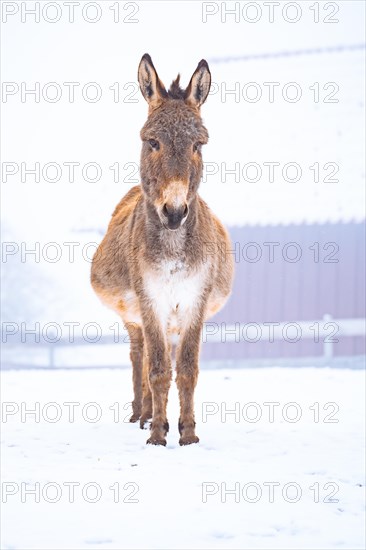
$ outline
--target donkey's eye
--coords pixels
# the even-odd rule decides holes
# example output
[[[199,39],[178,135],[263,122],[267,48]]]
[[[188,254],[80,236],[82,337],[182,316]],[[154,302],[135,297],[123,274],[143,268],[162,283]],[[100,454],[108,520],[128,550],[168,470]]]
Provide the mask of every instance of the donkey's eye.
[[[159,142],[153,139],[150,139],[148,140],[151,147],[155,150],[159,150],[160,147]]]
[[[202,145],[202,143],[200,142],[196,142],[193,146],[193,151],[196,152],[201,151]]]

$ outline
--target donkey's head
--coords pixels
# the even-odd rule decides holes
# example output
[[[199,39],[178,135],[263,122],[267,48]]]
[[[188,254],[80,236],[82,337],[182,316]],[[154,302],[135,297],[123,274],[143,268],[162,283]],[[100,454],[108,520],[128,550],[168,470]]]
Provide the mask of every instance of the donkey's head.
[[[167,92],[160,80],[149,55],[145,54],[141,60],[138,71],[138,78],[142,94],[149,105],[149,116],[141,131],[141,137],[143,142],[140,168],[143,192],[148,202],[154,209],[164,227],[173,230],[178,229],[186,220],[189,215],[190,206],[196,194],[201,179],[203,166],[200,146],[208,142],[208,133],[202,122],[200,114],[200,107],[206,99],[210,89],[211,77],[207,62],[203,60],[200,61],[186,89],[182,89],[179,84],[179,75]]]

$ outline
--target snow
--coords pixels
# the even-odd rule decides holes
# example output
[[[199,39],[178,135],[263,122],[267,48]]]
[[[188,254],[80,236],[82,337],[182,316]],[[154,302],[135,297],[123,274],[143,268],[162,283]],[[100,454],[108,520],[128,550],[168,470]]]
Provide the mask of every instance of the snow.
[[[19,246],[19,251],[4,261],[4,320],[19,323],[57,323],[67,337],[67,323],[79,323],[79,329],[96,320],[110,336],[119,318],[102,306],[89,285],[91,244],[100,242],[116,203],[138,180],[138,173],[127,179],[140,157],[140,130],[147,117],[147,105],[138,92],[129,103],[125,97],[136,89],[136,68],[143,52],[149,52],[165,85],[180,71],[186,84],[201,57],[208,59],[216,87],[201,110],[211,138],[203,153],[208,168],[219,167],[218,173],[203,179],[200,190],[204,199],[226,225],[258,225],[363,220],[365,216],[364,129],[364,51],[358,49],[312,55],[273,56],[277,52],[360,45],[365,41],[363,1],[339,1],[339,24],[313,23],[312,2],[303,3],[303,18],[294,25],[279,18],[272,24],[264,17],[256,24],[232,21],[222,24],[219,15],[202,24],[202,2],[139,2],[138,24],[112,23],[111,2],[104,2],[101,22],[89,25],[80,16],[81,4],[72,25],[65,20],[66,3],[61,1],[62,19],[57,25],[42,21],[22,23],[18,13],[2,26],[2,81],[26,83],[28,89],[54,81],[62,88],[62,99],[54,103],[15,94],[2,103],[2,128],[7,137],[2,146],[2,161],[16,163],[20,170],[2,186],[2,239]],[[2,424],[2,482],[3,496],[1,546],[4,550],[153,548],[348,549],[364,548],[364,444],[363,371],[340,368],[281,368],[202,370],[196,394],[198,446],[178,447],[178,408],[176,388],[172,387],[169,405],[170,432],[166,449],[146,446],[147,433],[128,422],[132,392],[130,369],[66,370],[66,366],[127,363],[127,346],[76,349],[70,346],[57,352],[57,370],[6,371],[2,372],[3,401],[15,404],[13,410],[38,403],[47,419],[11,414]],[[300,182],[270,181],[264,162],[298,163],[304,172]],[[22,182],[20,166],[32,169],[37,161],[43,167],[52,161],[62,168],[62,178],[55,183],[28,174]],[[220,92],[256,81],[264,96],[255,103],[229,95],[224,101]],[[239,162],[241,175],[245,164],[255,162],[264,170],[257,183],[223,174]],[[312,87],[319,81],[321,98],[333,88],[323,89],[329,81],[338,84],[337,103],[314,102]],[[100,101],[91,104],[83,99],[80,91],[87,82],[97,82],[104,93]],[[303,92],[296,104],[281,100],[284,85],[296,81]],[[103,173],[95,184],[83,178],[82,169],[89,162],[98,163]],[[323,166],[330,161],[339,165],[338,182],[324,182]],[[32,347],[21,355],[27,365],[41,364],[38,349]],[[59,261],[48,260],[46,243],[56,243],[62,253]],[[281,493],[288,482],[290,500],[295,486],[301,489],[299,502],[287,502]],[[272,54],[273,57],[222,63],[215,59]],[[23,491],[37,484],[43,492],[38,503]],[[296,423],[281,415],[297,412],[289,403],[297,403],[303,415]],[[73,104],[68,101],[66,82],[78,83]],[[269,102],[267,82],[279,82],[273,103]],[[311,168],[318,161],[321,168],[321,181],[314,183]],[[224,497],[222,483],[229,490],[239,486],[239,503],[231,493]],[[115,104],[110,86],[119,83],[121,99]],[[81,496],[93,497],[93,488],[102,492],[99,502],[91,503]],[[65,163],[79,162],[72,182]],[[75,422],[69,422],[67,403],[75,403]],[[22,248],[33,249],[39,244],[40,254],[21,256]],[[110,166],[120,166],[121,180],[115,183]],[[177,20],[181,33],[187,29],[192,40],[177,39]],[[69,502],[69,482],[76,482],[74,502]],[[258,486],[263,494],[257,502],[249,502]],[[58,502],[48,502],[58,487],[62,494]],[[53,424],[49,417],[60,409],[62,418]],[[274,489],[274,502],[269,502],[269,485],[279,483]],[[323,502],[335,489],[338,502]],[[259,422],[249,422],[258,409],[263,414]],[[98,422],[87,421],[97,411],[103,412]],[[269,421],[269,404],[274,403],[274,422]],[[20,488],[4,502],[5,490]],[[75,243],[75,259],[70,259],[69,243]],[[116,503],[111,487],[121,489]],[[315,488],[319,488],[319,502],[313,502]],[[226,407],[239,413],[223,416]],[[203,490],[212,492],[203,503]],[[85,484],[94,484],[85,495]]]
[[[253,548],[267,549],[353,549],[365,547],[363,527],[364,465],[364,418],[363,401],[364,373],[346,369],[274,368],[201,371],[196,394],[196,417],[200,444],[179,448],[177,427],[178,413],[177,392],[173,382],[168,409],[170,429],[167,448],[145,445],[147,432],[128,422],[132,387],[130,370],[111,370],[3,371],[2,376],[3,399],[2,450],[2,485],[4,502],[4,482],[19,490],[3,504],[1,549],[49,549],[196,548],[209,549]],[[39,423],[32,414],[21,418],[21,409],[34,407],[39,402]],[[33,488],[40,483],[40,502],[23,490]],[[76,482],[74,502],[69,502],[69,482]],[[97,488],[101,498],[95,503],[84,501],[82,494],[93,500]],[[275,483],[273,503],[269,501],[269,483]],[[74,422],[69,421],[71,406],[63,403],[75,403]],[[236,483],[238,494],[227,493],[225,503],[223,489],[233,490]],[[49,502],[57,493],[55,487],[59,490],[59,502]],[[275,403],[272,421],[268,403]],[[287,487],[287,500],[299,500],[290,503],[282,496]],[[319,503],[314,500],[317,487],[319,491]],[[338,502],[323,502],[329,496]],[[4,415],[4,407],[13,414]]]

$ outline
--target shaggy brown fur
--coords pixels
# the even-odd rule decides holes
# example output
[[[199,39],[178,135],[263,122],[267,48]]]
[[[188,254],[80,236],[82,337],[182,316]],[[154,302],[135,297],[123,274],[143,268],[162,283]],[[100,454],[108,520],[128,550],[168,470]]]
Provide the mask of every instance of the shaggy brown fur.
[[[103,302],[114,309],[122,318],[130,333],[134,393],[132,422],[139,420],[141,428],[152,417],[151,433],[148,443],[166,445],[165,437],[169,427],[166,415],[167,398],[172,376],[170,335],[174,332],[180,334],[176,355],[177,384],[180,398],[179,441],[181,445],[199,442],[195,432],[194,407],[194,391],[197,380],[201,330],[204,320],[218,311],[226,301],[231,291],[233,272],[230,242],[227,232],[197,193],[203,169],[201,147],[209,138],[200,115],[200,108],[208,95],[211,79],[207,61],[201,60],[186,90],[180,88],[178,75],[168,93],[160,80],[149,55],[145,54],[141,59],[138,75],[141,91],[149,105],[149,116],[141,131],[142,145],[140,172],[142,184],[131,189],[116,207],[106,234],[93,260],[91,278],[92,286]]]

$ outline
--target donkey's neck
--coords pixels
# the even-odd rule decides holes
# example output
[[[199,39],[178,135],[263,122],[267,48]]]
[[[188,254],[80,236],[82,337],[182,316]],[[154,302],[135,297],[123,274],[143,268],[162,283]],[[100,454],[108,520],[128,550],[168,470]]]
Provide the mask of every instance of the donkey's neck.
[[[197,216],[198,200],[197,195],[190,204],[190,210],[187,219],[183,225],[176,230],[170,230],[164,227],[154,207],[148,201],[144,200],[146,241],[148,246],[148,250],[152,251],[154,254],[159,253],[166,258],[178,258],[184,256],[186,251],[195,235],[198,230]]]

